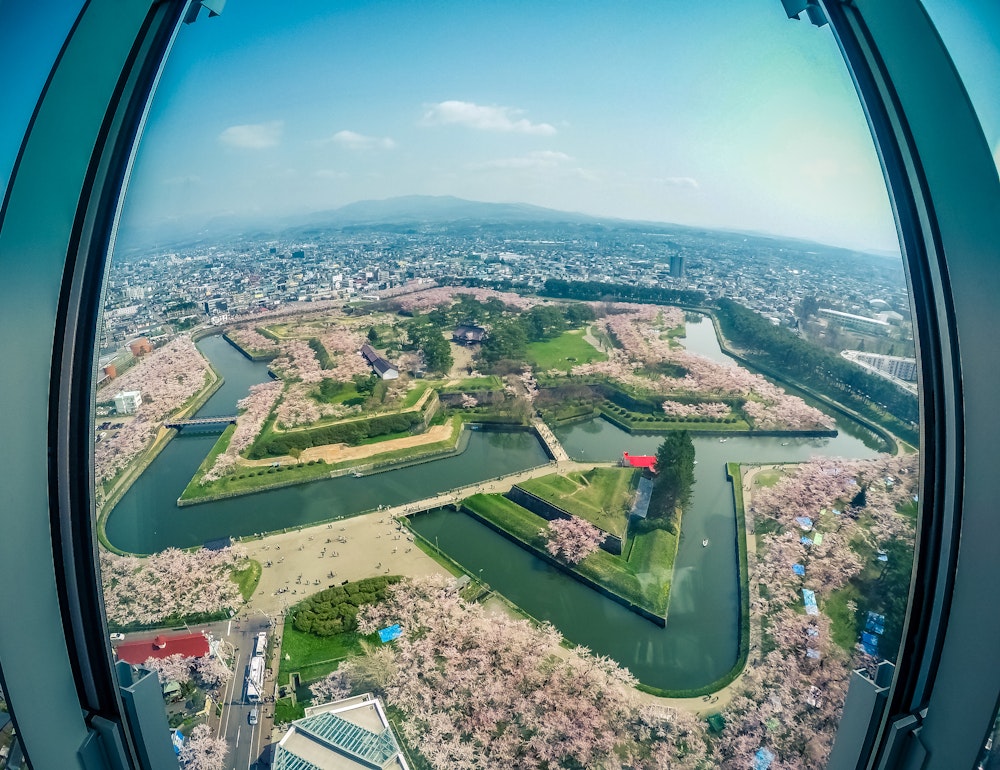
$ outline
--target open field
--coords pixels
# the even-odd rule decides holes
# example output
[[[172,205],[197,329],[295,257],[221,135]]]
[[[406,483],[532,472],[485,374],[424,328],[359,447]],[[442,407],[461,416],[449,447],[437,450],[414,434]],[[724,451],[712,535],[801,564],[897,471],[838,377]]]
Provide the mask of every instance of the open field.
[[[528,344],[528,359],[536,368],[544,371],[553,369],[557,369],[569,372],[575,365],[598,362],[607,360],[607,356],[598,350],[585,338],[584,330],[580,329],[565,332],[552,340]]]
[[[595,468],[589,471],[572,473],[566,475],[554,474],[529,481],[521,487],[537,496],[589,521],[603,530],[624,538],[626,532],[632,495],[640,473],[637,469],[629,468]]]

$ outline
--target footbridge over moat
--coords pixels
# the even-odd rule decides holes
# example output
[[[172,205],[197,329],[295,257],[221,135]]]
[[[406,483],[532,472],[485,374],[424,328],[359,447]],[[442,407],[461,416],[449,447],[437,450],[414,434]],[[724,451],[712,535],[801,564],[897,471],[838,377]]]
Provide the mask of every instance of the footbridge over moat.
[[[192,426],[228,424],[235,424],[237,420],[237,415],[229,415],[225,416],[207,417],[172,420],[164,421],[163,426],[169,428],[180,428]]]

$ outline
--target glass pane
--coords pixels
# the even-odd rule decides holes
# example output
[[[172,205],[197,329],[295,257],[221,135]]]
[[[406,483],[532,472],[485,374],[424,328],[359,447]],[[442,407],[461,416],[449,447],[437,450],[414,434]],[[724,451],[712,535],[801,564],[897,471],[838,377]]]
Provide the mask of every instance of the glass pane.
[[[907,288],[882,178],[861,109],[829,32],[785,22],[779,9],[630,8],[595,2],[569,17],[554,3],[478,9],[459,4],[315,7],[290,19],[274,5],[248,3],[183,30],[156,97],[131,184],[104,300],[95,442],[108,622],[137,662],[180,655],[168,709],[185,739],[240,766],[272,753],[278,766],[322,765],[328,740],[364,762],[403,754],[413,767],[609,767],[824,766],[837,728],[851,671],[896,657],[918,516],[916,372]],[[217,642],[231,678],[207,676],[195,663]]]

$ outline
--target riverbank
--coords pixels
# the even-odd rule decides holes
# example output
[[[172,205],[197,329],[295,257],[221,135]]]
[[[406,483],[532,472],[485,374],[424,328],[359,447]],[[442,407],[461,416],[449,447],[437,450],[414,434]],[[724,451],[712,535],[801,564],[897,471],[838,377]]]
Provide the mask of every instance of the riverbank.
[[[115,479],[110,487],[104,490],[101,498],[97,503],[97,523],[96,527],[99,541],[104,547],[116,553],[123,553],[111,545],[105,534],[105,525],[108,515],[136,481],[178,433],[178,429],[165,427],[161,425],[152,443],[132,460]],[[208,365],[204,386],[168,418],[171,420],[190,418],[224,385],[224,379],[206,357]]]
[[[755,371],[795,391],[856,422],[877,436],[884,446],[884,451],[894,455],[904,451],[915,451],[910,443],[897,436],[884,426],[822,394],[800,383],[792,381],[780,374],[753,362],[732,348],[723,333],[715,313],[709,310],[705,312],[712,322],[720,349],[728,356],[751,371]]]

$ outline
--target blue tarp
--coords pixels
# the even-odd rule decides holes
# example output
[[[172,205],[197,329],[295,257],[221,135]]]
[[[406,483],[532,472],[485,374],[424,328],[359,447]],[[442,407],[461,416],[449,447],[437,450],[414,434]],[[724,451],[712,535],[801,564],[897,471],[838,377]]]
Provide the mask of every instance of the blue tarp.
[[[795,520],[803,531],[810,531],[813,527],[813,521],[808,517],[801,516],[795,518]]]
[[[811,627],[806,630],[806,634],[810,637],[815,638],[819,636],[819,630],[813,627]]]
[[[818,649],[811,648],[807,648],[806,654],[807,658],[819,660],[820,658],[820,653]]]
[[[804,565],[800,564],[795,564],[792,566],[792,570],[796,575],[803,576],[805,575],[805,569]]]
[[[800,543],[804,545],[811,545],[814,543],[813,542],[810,538],[803,536],[800,539]]]
[[[807,589],[802,589],[803,599],[807,615],[816,615],[819,613],[814,591]]]
[[[393,625],[379,630],[378,632],[381,643],[385,643],[397,639],[402,635],[402,630],[400,624],[395,624]]]
[[[171,730],[171,741],[175,754],[179,755],[183,747],[185,738],[182,732],[178,729]]]
[[[871,655],[878,655],[878,637],[869,633],[862,633],[861,644],[867,654]]]
[[[832,512],[836,515],[841,515],[842,511],[838,509],[834,508]]]
[[[884,629],[885,619],[884,615],[879,614],[869,611],[867,614],[865,630],[874,634],[880,635],[884,633]]]
[[[765,747],[760,747],[756,753],[754,759],[754,770],[769,770],[771,764],[775,758],[775,754]]]

